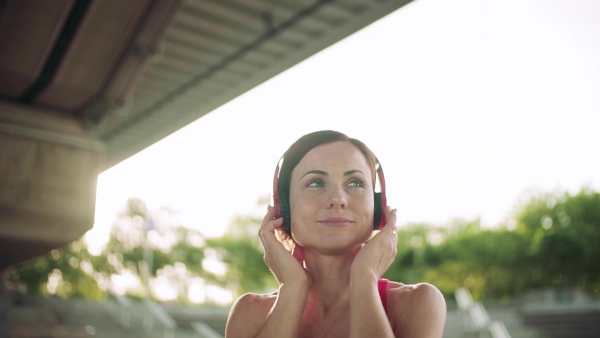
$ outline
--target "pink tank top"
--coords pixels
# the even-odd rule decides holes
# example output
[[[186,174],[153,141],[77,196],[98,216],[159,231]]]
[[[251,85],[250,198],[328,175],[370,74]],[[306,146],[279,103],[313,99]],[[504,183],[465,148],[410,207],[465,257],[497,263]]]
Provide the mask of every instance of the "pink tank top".
[[[389,285],[389,280],[382,278],[381,277],[378,281],[378,289],[381,300],[383,306],[385,311],[387,312],[387,292],[389,288],[390,284]]]

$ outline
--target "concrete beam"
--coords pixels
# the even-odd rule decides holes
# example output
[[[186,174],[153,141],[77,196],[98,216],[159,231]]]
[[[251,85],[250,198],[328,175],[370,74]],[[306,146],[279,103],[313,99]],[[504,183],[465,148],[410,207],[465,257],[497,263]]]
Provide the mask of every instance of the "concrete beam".
[[[97,178],[103,165],[105,150],[104,144],[93,137],[77,120],[53,111],[42,110],[0,101],[0,245],[0,270],[26,259],[42,254],[53,248],[67,244],[80,237],[93,226]]]

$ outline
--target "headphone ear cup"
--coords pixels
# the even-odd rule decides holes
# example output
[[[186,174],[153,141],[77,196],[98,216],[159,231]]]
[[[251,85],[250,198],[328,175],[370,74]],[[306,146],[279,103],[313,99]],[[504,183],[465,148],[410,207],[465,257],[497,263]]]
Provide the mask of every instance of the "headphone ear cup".
[[[289,235],[291,235],[291,217],[289,203],[286,197],[280,196],[279,205],[280,209],[280,217],[284,217],[283,218],[282,230],[286,232]]]
[[[374,193],[374,230],[379,230],[381,221],[382,221],[383,210],[382,199],[382,194],[378,192]]]

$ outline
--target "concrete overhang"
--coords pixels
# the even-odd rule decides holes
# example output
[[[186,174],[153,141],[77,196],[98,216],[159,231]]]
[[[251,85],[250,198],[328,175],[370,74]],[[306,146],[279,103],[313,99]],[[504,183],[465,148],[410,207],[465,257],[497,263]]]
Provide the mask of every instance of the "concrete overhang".
[[[7,0],[0,3],[0,269],[67,243],[83,235],[93,224],[96,179],[100,172],[122,161],[252,88],[408,3],[410,1],[370,0],[307,1],[303,0],[126,0]]]

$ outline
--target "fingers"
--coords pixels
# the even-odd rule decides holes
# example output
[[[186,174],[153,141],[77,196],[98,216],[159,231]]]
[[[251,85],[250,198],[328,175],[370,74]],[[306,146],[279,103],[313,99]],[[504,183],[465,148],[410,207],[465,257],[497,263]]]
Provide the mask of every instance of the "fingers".
[[[387,205],[385,210],[386,214],[386,224],[380,232],[384,232],[396,234],[397,232],[397,228],[396,224],[397,220],[397,210],[392,208],[388,206]]]
[[[387,213],[388,211],[387,218],[388,216],[387,221],[386,227],[390,227],[387,230],[389,234],[394,257],[396,256],[397,252],[397,248],[398,238],[396,220],[397,222],[397,211],[396,209],[392,209],[388,206]]]
[[[264,218],[259,231],[259,238],[264,249],[263,259],[279,283],[283,284],[287,281],[299,281],[308,279],[304,270],[304,251],[302,247],[298,245],[292,253],[289,252],[281,241],[283,218],[274,219],[275,215],[275,208],[269,207],[267,213]]]
[[[275,208],[269,205],[268,210],[265,216],[262,221],[261,226],[259,230],[259,236],[265,231],[271,232],[274,233],[274,229],[275,229],[281,226],[283,222],[283,218],[274,219],[275,215]]]
[[[276,237],[275,229],[281,227],[283,220],[282,218],[274,219],[275,214],[275,210],[273,207],[269,206],[266,214],[262,221],[261,226],[258,233],[259,238],[266,252],[274,241],[275,242],[279,243]]]
[[[398,242],[397,228],[396,224],[397,218],[397,210],[387,206],[386,209],[386,220],[387,220],[386,224],[382,230],[380,234],[384,235],[384,238],[389,238],[391,242],[391,245],[395,248]]]
[[[267,212],[261,224],[261,228],[269,221],[274,219],[275,213],[275,208],[269,205],[268,208]]]

